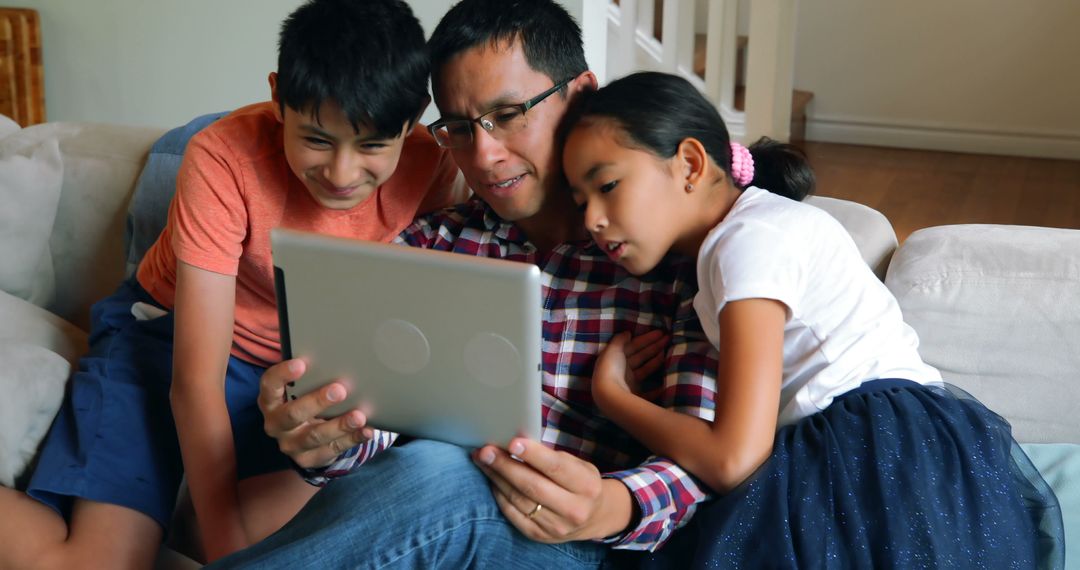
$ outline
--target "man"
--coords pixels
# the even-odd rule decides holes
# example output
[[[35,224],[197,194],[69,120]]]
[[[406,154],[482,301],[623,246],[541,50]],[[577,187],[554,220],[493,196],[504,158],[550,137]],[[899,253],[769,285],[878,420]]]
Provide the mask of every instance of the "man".
[[[454,210],[418,221],[399,238],[410,245],[536,263],[545,276],[543,442],[516,439],[505,449],[486,446],[469,454],[457,446],[422,440],[390,446],[396,436],[366,427],[364,415],[357,410],[325,423],[315,419],[316,413],[345,396],[344,387],[336,383],[290,403],[282,399],[284,384],[304,374],[304,362],[288,360],[266,371],[259,400],[269,432],[315,484],[334,479],[279,534],[223,562],[229,565],[324,564],[333,567],[397,566],[410,567],[598,567],[607,559],[609,547],[650,551],[662,545],[707,496],[707,490],[670,461],[655,457],[597,412],[588,387],[595,355],[612,335],[627,329],[637,335],[659,328],[671,333],[663,377],[646,384],[652,398],[664,405],[711,421],[716,362],[692,310],[694,266],[678,259],[639,279],[623,271],[589,240],[562,177],[555,131],[576,94],[596,88],[596,77],[586,69],[578,26],[553,0],[463,0],[445,15],[430,39],[435,101],[443,117],[431,126],[439,144],[448,148],[479,198]]]

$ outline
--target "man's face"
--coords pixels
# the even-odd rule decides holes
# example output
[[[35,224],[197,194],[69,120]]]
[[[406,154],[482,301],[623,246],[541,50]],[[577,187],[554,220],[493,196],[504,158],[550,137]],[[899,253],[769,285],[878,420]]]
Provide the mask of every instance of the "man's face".
[[[559,157],[555,148],[555,131],[567,108],[567,98],[555,93],[527,111],[527,128],[497,139],[474,123],[472,143],[450,150],[470,187],[505,220],[517,221],[537,215],[550,192],[556,191],[560,180]],[[494,46],[487,42],[462,52],[443,65],[434,95],[442,118],[474,118],[500,106],[522,103],[549,89],[558,81],[530,68],[517,41]],[[576,83],[571,83],[568,89],[573,92]]]
[[[331,100],[324,101],[319,109],[317,119],[313,109],[298,111],[286,106],[282,112],[275,96],[274,106],[283,125],[285,156],[291,170],[302,182],[313,199],[323,207],[338,210],[347,210],[361,203],[392,176],[398,164],[407,130],[407,122],[395,138],[387,138],[362,125],[359,130],[355,130],[338,103]]]

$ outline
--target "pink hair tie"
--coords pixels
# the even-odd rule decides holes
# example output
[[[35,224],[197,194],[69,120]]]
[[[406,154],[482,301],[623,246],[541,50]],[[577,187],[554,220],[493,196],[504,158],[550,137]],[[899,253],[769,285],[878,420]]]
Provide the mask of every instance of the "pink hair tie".
[[[736,142],[730,142],[731,158],[731,173],[733,180],[739,188],[745,188],[751,183],[754,177],[754,161],[750,152],[747,148]]]

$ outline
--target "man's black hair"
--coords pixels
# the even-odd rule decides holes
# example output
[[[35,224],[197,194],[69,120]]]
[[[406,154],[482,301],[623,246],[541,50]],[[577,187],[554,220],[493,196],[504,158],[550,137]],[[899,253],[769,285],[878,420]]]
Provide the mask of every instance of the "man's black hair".
[[[321,104],[330,100],[339,104],[354,128],[369,127],[381,136],[396,137],[405,123],[417,119],[426,100],[429,63],[423,30],[408,4],[401,0],[310,0],[293,12],[283,23],[279,41],[277,92],[282,105],[301,112],[313,111],[317,120]]]
[[[546,75],[555,83],[587,72],[580,27],[564,8],[552,0],[462,0],[448,11],[433,32],[428,44],[432,62],[433,85],[437,86],[441,68],[454,56],[483,43],[491,45],[509,41],[519,41],[530,68]]]

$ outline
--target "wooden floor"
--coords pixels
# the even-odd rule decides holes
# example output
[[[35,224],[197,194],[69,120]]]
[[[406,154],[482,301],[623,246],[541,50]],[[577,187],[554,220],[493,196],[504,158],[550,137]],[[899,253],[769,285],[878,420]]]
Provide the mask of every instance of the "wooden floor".
[[[891,222],[901,243],[913,231],[925,227],[948,224],[973,223],[1018,224],[1080,229],[1080,161],[1054,160],[859,146],[808,141],[802,145],[816,174],[818,195],[842,198],[865,204],[883,213]]]

